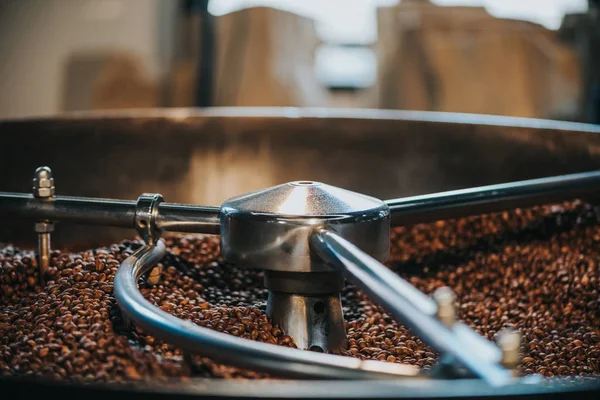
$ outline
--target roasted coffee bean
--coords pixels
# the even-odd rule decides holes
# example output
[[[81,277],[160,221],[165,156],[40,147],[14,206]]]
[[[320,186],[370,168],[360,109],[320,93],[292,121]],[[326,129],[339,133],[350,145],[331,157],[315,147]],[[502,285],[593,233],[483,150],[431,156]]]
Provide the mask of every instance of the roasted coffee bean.
[[[518,328],[523,334],[521,371],[526,374],[538,373],[549,376],[600,375],[600,315],[598,305],[600,274],[600,212],[586,203],[574,202],[552,206],[531,208],[394,229],[392,233],[390,268],[427,294],[442,286],[451,286],[457,294],[459,317],[490,341],[504,327]],[[120,263],[142,245],[136,239],[77,254],[53,250],[43,288],[39,281],[35,253],[10,246],[0,248],[0,375],[37,375],[76,381],[120,382],[131,380],[183,378],[191,376],[260,379],[268,375],[222,365],[202,357],[183,355],[180,349],[156,339],[139,328],[127,329],[112,293],[114,276]],[[292,338],[268,320],[265,314],[266,294],[261,271],[231,265],[220,259],[218,238],[199,235],[173,235],[165,238],[169,253],[162,262],[160,281],[155,285],[141,284],[140,289],[146,299],[169,313],[204,327],[248,339],[296,348]],[[348,341],[341,354],[358,358],[412,364],[428,369],[437,362],[437,354],[354,286],[347,284],[342,293]]]

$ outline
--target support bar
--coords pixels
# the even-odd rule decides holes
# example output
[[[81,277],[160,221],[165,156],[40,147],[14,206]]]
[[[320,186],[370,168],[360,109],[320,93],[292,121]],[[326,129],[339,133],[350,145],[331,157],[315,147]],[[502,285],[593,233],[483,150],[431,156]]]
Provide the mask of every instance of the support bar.
[[[28,194],[0,192],[0,217],[15,217],[36,220],[48,220],[53,221],[130,228],[135,228],[136,201],[77,197],[57,196],[51,199],[40,200]],[[158,208],[157,223],[158,229],[167,231],[190,232],[213,234],[219,234],[219,207],[213,207],[168,203],[161,203]]]
[[[431,299],[395,274],[386,267],[331,230],[321,229],[314,232],[310,240],[311,249],[318,255],[334,266],[344,271],[347,278],[385,308],[408,327],[427,344],[446,355],[450,356],[474,374],[493,386],[499,386],[509,383],[512,378],[511,372],[494,362],[487,360],[471,347],[465,345],[457,336],[455,332],[447,327],[440,321],[431,315],[431,309],[435,310],[435,304]]]
[[[600,171],[589,172],[485,186],[389,200],[384,201],[390,206],[392,226],[400,226],[431,222],[439,220],[464,217],[522,207],[549,204],[581,197],[600,195]]]

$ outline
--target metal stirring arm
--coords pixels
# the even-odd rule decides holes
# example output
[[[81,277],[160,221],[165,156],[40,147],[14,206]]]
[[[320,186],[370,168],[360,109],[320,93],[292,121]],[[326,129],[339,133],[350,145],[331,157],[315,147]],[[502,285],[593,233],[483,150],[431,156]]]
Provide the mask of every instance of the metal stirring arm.
[[[501,366],[494,360],[487,359],[474,350],[475,346],[467,345],[458,332],[448,327],[434,316],[438,307],[431,299],[395,274],[386,267],[331,230],[321,229],[314,232],[310,239],[311,250],[335,267],[344,270],[346,277],[380,304],[408,327],[427,344],[439,351],[445,356],[450,356],[471,372],[493,386],[501,386],[512,380],[512,373]]]
[[[119,306],[127,317],[134,321],[137,325],[158,338],[163,339],[189,352],[202,355],[233,366],[272,373],[278,376],[302,379],[390,379],[402,377],[423,378],[418,368],[412,366],[376,361],[364,361],[348,357],[310,352],[273,345],[240,338],[199,326],[189,321],[185,321],[159,309],[144,298],[137,286],[140,277],[155,266],[164,256],[166,248],[159,240],[155,246],[144,246],[124,261],[118,270],[114,282],[114,294]]]
[[[0,192],[0,216],[7,217],[70,222],[82,224],[97,225],[138,229],[136,225],[136,214],[139,209],[140,201],[62,196],[58,196],[48,199],[38,199],[29,194],[19,193]],[[156,227],[162,231],[219,234],[219,207],[202,206],[161,202],[158,206],[156,218]]]
[[[499,211],[513,208],[552,203],[587,196],[597,196],[600,191],[600,171],[589,172],[507,183],[396,199],[384,200],[390,209],[392,226],[401,226]],[[21,218],[40,220],[61,221],[86,224],[121,227],[136,229],[135,218],[137,202],[128,200],[107,199],[55,196],[44,200],[25,193],[0,192],[0,217]],[[164,231],[189,232],[212,234],[218,234],[220,229],[219,215],[220,209],[216,207],[169,203],[159,204],[156,219],[157,228]]]
[[[449,191],[396,199],[384,200],[390,208],[392,218],[391,222],[392,226],[403,226],[437,221],[452,218],[457,218],[537,205],[549,204],[584,197],[597,197],[600,192],[600,171],[588,172],[521,181]]]

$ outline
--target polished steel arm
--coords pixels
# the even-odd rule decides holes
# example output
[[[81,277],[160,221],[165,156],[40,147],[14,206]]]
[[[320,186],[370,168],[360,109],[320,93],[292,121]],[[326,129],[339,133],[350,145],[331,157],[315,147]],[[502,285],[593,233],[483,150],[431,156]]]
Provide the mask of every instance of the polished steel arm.
[[[136,201],[59,196],[49,199],[39,199],[27,194],[0,192],[0,217],[15,217],[36,220],[60,221],[87,224],[131,228],[135,228]],[[213,234],[219,234],[219,207],[214,207],[167,203],[159,203],[156,224],[158,229],[166,231],[191,232]]]
[[[160,240],[156,246],[145,246],[129,257],[121,265],[114,279],[114,293],[118,304],[124,314],[139,326],[156,337],[164,340],[192,353],[199,354],[230,365],[269,373],[276,376],[309,379],[391,379],[400,377],[423,378],[419,373],[419,369],[412,366],[376,361],[363,361],[353,358],[298,350],[239,338],[198,326],[190,321],[183,320],[159,309],[146,300],[140,292],[137,286],[140,277],[159,262],[165,253],[165,246]]]
[[[438,220],[461,217],[514,208],[545,204],[582,197],[594,197],[600,189],[600,171],[583,173],[523,181],[487,186],[395,199],[384,201],[389,205],[391,214],[391,225],[396,226],[430,222]],[[131,228],[135,228],[136,201],[58,196],[48,199],[38,199],[28,194],[0,192],[0,217],[11,217],[28,218],[34,220],[48,220]],[[168,203],[160,203],[156,223],[158,229],[168,231],[190,232],[214,234],[219,234],[219,208],[215,207]]]
[[[319,256],[344,272],[348,279],[402,322],[426,343],[446,356],[450,356],[474,374],[493,386],[498,386],[508,383],[511,379],[511,373],[492,360],[481,354],[459,337],[456,331],[449,328],[435,317],[436,305],[432,300],[377,261],[331,230],[321,229],[314,232],[310,240],[311,249]]]
[[[591,197],[600,194],[600,171],[589,172],[544,178],[443,192],[389,200],[384,201],[390,206],[392,226],[400,226],[431,222],[439,220],[462,217],[500,211],[520,207],[548,204],[583,197]]]

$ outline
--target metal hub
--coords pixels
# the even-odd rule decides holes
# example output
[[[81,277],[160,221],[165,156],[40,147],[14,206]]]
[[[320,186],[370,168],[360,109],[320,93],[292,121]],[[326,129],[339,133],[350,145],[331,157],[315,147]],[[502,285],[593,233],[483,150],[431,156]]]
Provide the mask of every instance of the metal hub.
[[[266,270],[265,285],[269,291],[267,310],[269,317],[294,339],[299,348],[330,352],[345,347],[345,334],[340,294],[343,283],[341,272],[333,268],[311,252],[309,242],[311,235],[318,229],[330,229],[351,242],[379,261],[384,261],[389,255],[390,214],[388,205],[382,201],[368,196],[314,181],[295,181],[225,200],[221,208],[221,249],[224,260],[242,265]]]

